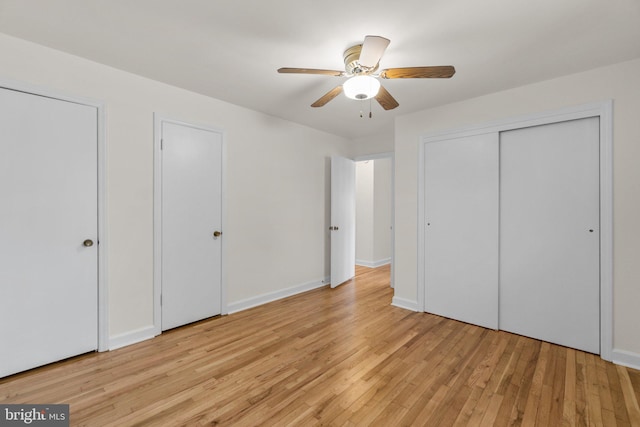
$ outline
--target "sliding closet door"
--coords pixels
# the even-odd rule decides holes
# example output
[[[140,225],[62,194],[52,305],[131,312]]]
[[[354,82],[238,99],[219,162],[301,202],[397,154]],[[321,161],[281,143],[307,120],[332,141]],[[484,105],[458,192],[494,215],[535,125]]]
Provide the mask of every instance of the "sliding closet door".
[[[501,161],[500,216],[500,329],[558,344],[599,354],[600,329],[599,306],[600,289],[599,276],[599,118],[595,117],[509,131],[501,133],[500,152]]]
[[[498,159],[498,133],[425,143],[425,311],[470,323],[494,329],[498,328]]]

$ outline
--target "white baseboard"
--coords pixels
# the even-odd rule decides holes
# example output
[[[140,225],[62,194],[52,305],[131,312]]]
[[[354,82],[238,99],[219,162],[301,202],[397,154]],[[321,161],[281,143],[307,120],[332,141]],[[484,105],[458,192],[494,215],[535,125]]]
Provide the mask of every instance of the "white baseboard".
[[[614,349],[612,352],[612,362],[616,364],[635,369],[640,370],[640,354],[635,353],[622,350]]]
[[[241,311],[261,305],[314,289],[329,285],[330,281],[330,277],[327,277],[322,280],[318,280],[272,292],[245,299],[228,304],[227,308],[229,314],[235,313]]]
[[[135,330],[114,336],[109,338],[109,351],[114,350],[153,338],[157,335],[156,332],[156,328],[153,326],[146,327]]]
[[[374,261],[369,261],[356,259],[355,264],[361,266],[372,268],[376,268],[381,266],[386,265],[391,263],[391,258],[387,258],[385,259]]]
[[[392,302],[391,305],[416,312],[418,312],[418,305],[417,301],[405,299],[400,297],[395,296],[392,298]]]

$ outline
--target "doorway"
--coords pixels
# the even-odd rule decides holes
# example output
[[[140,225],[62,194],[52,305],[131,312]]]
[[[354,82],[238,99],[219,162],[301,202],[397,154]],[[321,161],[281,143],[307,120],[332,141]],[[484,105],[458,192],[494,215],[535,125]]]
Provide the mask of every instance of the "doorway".
[[[356,265],[372,268],[390,264],[392,272],[393,266],[393,159],[392,153],[356,158]],[[393,288],[392,278],[394,274],[391,273],[390,282]]]

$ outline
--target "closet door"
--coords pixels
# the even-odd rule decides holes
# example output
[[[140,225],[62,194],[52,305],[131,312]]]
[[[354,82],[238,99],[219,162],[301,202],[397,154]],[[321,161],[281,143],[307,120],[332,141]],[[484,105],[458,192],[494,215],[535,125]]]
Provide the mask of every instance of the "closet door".
[[[94,107],[9,89],[0,89],[0,261],[0,377],[22,371],[94,350],[98,343],[98,296],[97,163],[98,114]]]
[[[600,285],[599,280],[599,118],[589,118],[503,132],[500,140],[501,173],[500,204],[500,329],[558,344],[599,354],[600,329],[599,308]]]
[[[221,309],[222,222],[222,151],[223,137],[221,132],[208,130],[179,123],[164,121],[162,127],[162,302],[162,329],[166,330],[220,314]]]
[[[497,330],[498,324],[498,170],[498,133],[425,143],[425,311]]]

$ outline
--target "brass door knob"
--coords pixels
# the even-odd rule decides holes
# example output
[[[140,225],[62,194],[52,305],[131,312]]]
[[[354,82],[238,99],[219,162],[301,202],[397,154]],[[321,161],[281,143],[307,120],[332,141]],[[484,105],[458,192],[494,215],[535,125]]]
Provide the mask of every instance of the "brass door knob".
[[[93,245],[93,241],[90,239],[86,239],[85,241],[84,239],[83,246],[88,247],[94,246]]]
[[[213,232],[213,237],[216,238],[221,236],[222,234],[222,232],[221,231],[217,231],[217,230]]]

